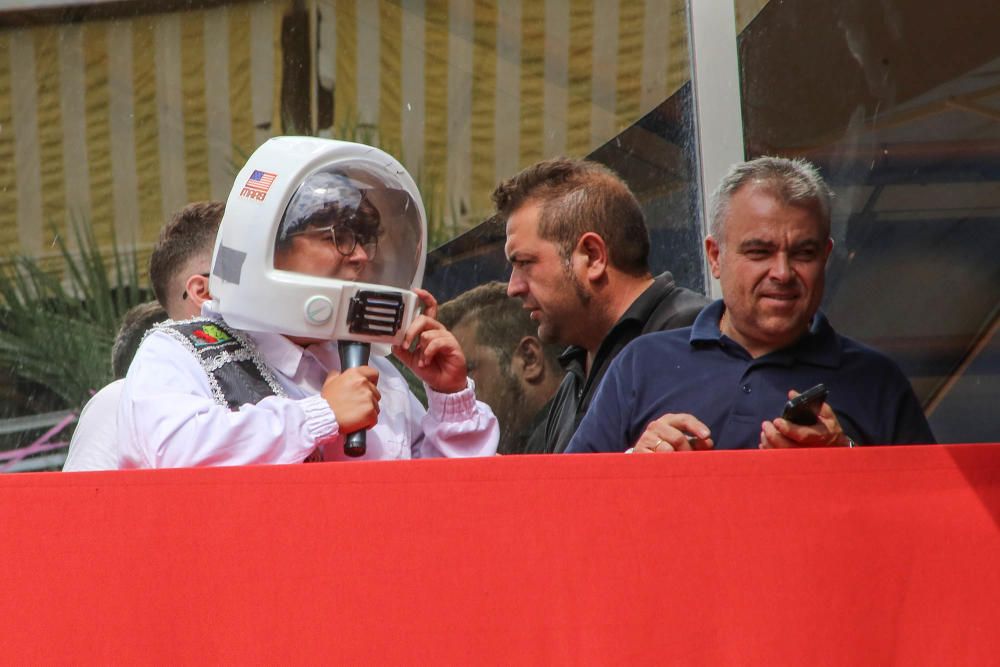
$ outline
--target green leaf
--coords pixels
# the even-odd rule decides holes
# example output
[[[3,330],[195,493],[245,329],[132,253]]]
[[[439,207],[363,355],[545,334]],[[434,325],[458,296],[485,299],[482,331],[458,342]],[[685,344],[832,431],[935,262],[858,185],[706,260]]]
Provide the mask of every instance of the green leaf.
[[[138,257],[134,250],[120,248],[113,238],[110,247],[102,248],[97,242],[90,226],[77,220],[73,227],[76,250],[71,250],[62,235],[54,234],[59,253],[54,259],[43,260],[24,256],[11,257],[0,267],[0,369],[16,392],[22,394],[19,404],[37,403],[32,393],[47,396],[42,402],[46,409],[75,409],[81,407],[95,391],[111,381],[110,350],[122,317],[128,309],[147,299],[148,291],[140,286]]]

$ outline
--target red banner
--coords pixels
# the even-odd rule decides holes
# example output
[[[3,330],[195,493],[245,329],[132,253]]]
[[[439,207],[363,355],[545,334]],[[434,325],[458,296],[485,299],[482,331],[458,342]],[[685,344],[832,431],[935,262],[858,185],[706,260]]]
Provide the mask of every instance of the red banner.
[[[0,556],[7,570],[0,598],[2,660],[9,664],[260,663],[603,664],[986,664],[1000,660],[997,608],[1000,590],[1000,444],[843,450],[563,456],[157,471],[7,475],[0,479]]]

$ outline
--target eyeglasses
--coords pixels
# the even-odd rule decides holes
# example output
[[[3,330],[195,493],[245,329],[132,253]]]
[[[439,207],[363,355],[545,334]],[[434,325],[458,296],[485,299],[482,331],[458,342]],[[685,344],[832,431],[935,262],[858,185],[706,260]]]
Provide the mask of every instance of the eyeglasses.
[[[187,299],[189,295],[187,290],[185,288],[185,290],[181,296],[182,300],[186,300]],[[210,274],[208,273],[200,273],[202,274],[197,274],[204,278],[210,278]]]
[[[342,224],[323,227],[313,227],[291,235],[291,236],[315,232],[330,233],[331,240],[340,254],[348,257],[352,255],[359,243],[367,256],[368,260],[373,260],[377,254],[378,246],[378,236],[354,231],[349,226]]]

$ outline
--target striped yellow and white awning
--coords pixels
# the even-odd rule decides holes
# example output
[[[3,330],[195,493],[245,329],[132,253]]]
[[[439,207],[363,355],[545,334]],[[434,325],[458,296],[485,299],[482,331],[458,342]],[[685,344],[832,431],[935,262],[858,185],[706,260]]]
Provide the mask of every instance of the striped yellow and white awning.
[[[234,166],[273,132],[280,71],[280,25],[285,3],[256,2],[200,11],[145,15],[136,18],[10,29],[0,33],[0,249],[42,257],[52,252],[53,232],[68,234],[75,220],[91,223],[99,240],[148,244],[171,212],[189,201],[227,196],[235,173]]]
[[[317,72],[328,72],[335,85],[335,128],[357,122],[378,127],[384,148],[397,148],[405,165],[443,195],[446,212],[457,224],[478,222],[489,213],[489,193],[501,179],[542,158],[558,155],[584,156],[639,119],[689,79],[686,3],[682,0],[544,0],[403,0],[399,2],[368,3],[349,0],[319,1]]]
[[[441,211],[438,223],[454,233],[482,219],[490,211],[489,194],[499,180],[546,156],[588,154],[675,92],[689,77],[685,0],[402,0],[395,2],[315,0],[303,5],[309,19],[311,89],[283,93],[309,99],[313,132],[339,137],[361,128],[373,128],[381,146],[397,155],[425,187],[425,198]],[[91,224],[99,240],[149,245],[170,213],[189,201],[225,197],[244,158],[267,137],[283,132],[282,76],[291,61],[282,50],[283,22],[296,3],[286,2],[238,2],[208,9],[5,29],[0,34],[0,252],[45,256],[52,253],[53,230],[67,235],[75,219]],[[321,96],[332,95],[333,126],[323,128],[318,110]]]

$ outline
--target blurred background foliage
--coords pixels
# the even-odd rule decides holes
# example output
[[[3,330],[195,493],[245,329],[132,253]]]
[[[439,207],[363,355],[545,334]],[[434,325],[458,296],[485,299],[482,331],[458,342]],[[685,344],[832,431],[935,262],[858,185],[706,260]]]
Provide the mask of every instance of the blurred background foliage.
[[[150,298],[150,291],[145,288],[145,267],[140,271],[136,252],[114,245],[107,248],[99,247],[87,222],[79,222],[75,227],[75,249],[71,250],[65,238],[55,234],[59,262],[43,262],[30,257],[19,256],[10,258],[0,266],[0,379],[3,396],[0,418],[60,410],[78,410],[99,389],[111,380],[110,353],[112,344],[123,315],[131,307]],[[10,449],[35,435],[30,432],[6,434],[0,442],[0,448]]]

